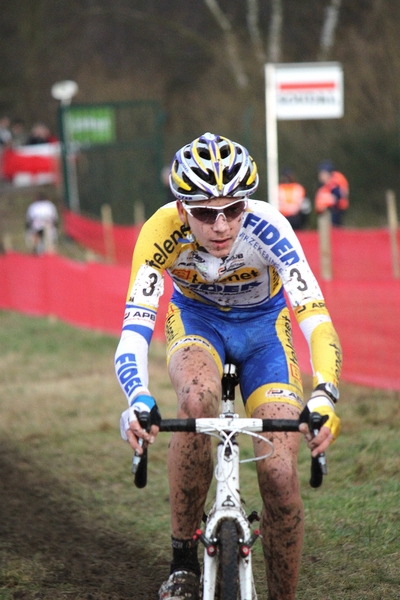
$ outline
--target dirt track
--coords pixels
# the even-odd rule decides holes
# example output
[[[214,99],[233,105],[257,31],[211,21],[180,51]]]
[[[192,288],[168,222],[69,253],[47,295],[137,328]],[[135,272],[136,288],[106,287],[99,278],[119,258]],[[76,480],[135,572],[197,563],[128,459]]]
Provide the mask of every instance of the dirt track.
[[[35,557],[38,571],[36,576],[39,592],[13,591],[9,575],[7,587],[12,594],[4,597],[21,600],[59,600],[67,598],[73,600],[155,600],[160,582],[146,558],[145,551],[128,538],[100,528],[75,508],[74,503],[67,490],[60,488],[60,484],[20,453],[3,439],[0,444],[0,542],[10,549],[18,559],[30,561]],[[4,598],[0,589],[0,598]],[[0,580],[0,587],[5,584]]]

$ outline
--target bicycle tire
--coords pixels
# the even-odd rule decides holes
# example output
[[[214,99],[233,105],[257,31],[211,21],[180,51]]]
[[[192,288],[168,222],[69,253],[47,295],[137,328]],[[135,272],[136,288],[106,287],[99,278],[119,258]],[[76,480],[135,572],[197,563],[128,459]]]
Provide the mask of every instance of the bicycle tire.
[[[226,520],[221,523],[219,531],[219,588],[217,596],[218,600],[238,600],[239,580],[238,553],[239,549],[238,542],[238,535],[236,526],[234,520]]]

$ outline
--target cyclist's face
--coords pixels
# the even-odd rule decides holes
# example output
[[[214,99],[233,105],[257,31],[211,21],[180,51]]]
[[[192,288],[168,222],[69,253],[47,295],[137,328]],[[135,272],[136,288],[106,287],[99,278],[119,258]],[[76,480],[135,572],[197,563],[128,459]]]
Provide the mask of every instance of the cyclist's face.
[[[214,223],[203,222],[198,219],[187,212],[181,202],[177,201],[178,212],[182,222],[188,222],[192,233],[196,239],[199,245],[204,247],[210,254],[216,257],[222,257],[228,255],[239,232],[241,226],[243,213],[239,209],[244,207],[242,205],[234,206],[233,209],[228,209],[229,220],[220,213]],[[208,201],[192,202],[188,203],[189,210],[199,207],[215,208],[222,207],[241,201],[243,199],[237,198],[218,197]],[[232,219],[229,210],[235,214],[235,209],[238,209],[239,214]]]

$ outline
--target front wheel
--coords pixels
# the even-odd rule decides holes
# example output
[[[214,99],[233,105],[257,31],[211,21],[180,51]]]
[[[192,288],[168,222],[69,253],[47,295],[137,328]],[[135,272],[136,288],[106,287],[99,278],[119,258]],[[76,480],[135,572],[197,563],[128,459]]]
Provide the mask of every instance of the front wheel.
[[[219,531],[219,591],[218,600],[238,600],[239,579],[238,574],[238,549],[239,551],[237,529],[234,521],[230,520],[226,520],[221,523]]]

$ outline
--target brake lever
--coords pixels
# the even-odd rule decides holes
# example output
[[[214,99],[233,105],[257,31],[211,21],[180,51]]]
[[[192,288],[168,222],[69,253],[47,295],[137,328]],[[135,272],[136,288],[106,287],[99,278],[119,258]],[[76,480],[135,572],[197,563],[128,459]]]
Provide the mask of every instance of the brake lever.
[[[132,474],[136,474],[138,468],[142,458],[143,454],[139,454],[136,450],[133,455],[132,464],[132,468],[131,470]],[[139,437],[138,442],[141,448],[143,445],[143,439]]]

